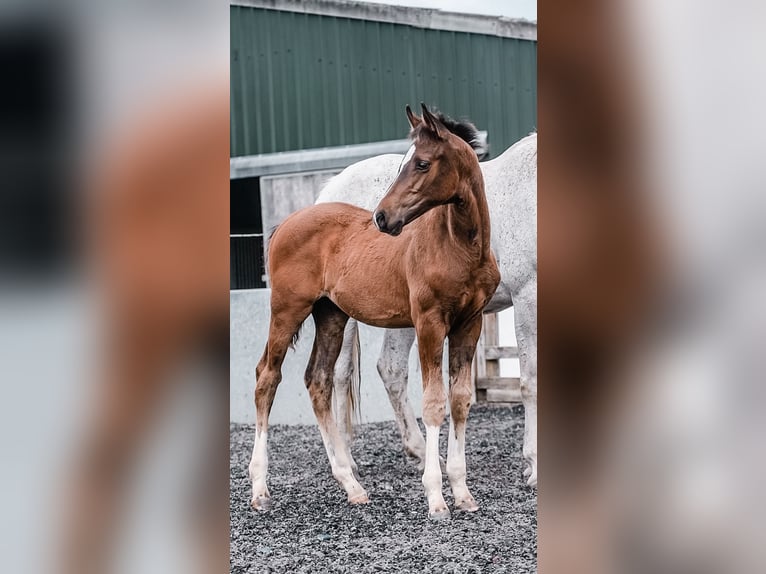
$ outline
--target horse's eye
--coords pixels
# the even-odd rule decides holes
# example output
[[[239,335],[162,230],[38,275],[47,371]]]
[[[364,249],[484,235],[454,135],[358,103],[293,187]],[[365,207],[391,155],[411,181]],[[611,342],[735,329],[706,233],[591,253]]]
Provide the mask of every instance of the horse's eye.
[[[426,171],[428,170],[430,166],[430,162],[422,160],[420,160],[416,162],[416,168],[420,171]]]

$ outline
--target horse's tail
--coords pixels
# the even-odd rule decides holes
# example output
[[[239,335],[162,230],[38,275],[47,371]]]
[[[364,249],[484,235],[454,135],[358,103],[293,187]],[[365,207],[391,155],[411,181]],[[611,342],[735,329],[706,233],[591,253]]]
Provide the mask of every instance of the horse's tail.
[[[358,424],[360,420],[361,405],[360,404],[361,366],[360,343],[358,323],[354,321],[352,326],[353,332],[351,346],[351,384],[348,385],[345,417],[346,419],[346,427],[349,431],[349,435],[353,436],[353,428],[354,424]]]
[[[293,335],[292,338],[290,345],[289,345],[291,349],[295,350],[295,346],[298,342],[300,338],[302,328],[304,323],[301,323]]]

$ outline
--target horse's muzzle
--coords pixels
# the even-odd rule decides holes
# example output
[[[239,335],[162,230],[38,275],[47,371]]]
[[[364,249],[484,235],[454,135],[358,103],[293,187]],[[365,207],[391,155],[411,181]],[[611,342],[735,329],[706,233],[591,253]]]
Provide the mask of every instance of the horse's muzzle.
[[[392,225],[391,225],[386,216],[385,212],[381,211],[377,211],[373,213],[373,221],[378,230],[393,236],[397,236],[401,233],[403,226],[403,222],[399,221]]]

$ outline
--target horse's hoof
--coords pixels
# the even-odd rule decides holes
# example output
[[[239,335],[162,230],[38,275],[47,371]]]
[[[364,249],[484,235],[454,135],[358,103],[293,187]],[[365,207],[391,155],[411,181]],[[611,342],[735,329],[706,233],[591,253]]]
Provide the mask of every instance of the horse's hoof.
[[[532,488],[536,488],[537,486],[537,475],[536,471],[531,473],[531,474],[527,480],[527,485]]]
[[[352,505],[368,504],[370,502],[367,494],[365,493],[353,496],[348,498],[348,503]]]
[[[479,508],[479,507],[475,500],[471,497],[454,502],[456,510],[459,510],[465,512],[476,512]]]
[[[251,503],[252,508],[257,511],[269,511],[272,507],[272,503],[270,498],[265,496],[258,496],[254,497]]]
[[[429,519],[433,521],[439,521],[448,520],[450,517],[450,511],[445,505],[443,508],[439,508],[433,511],[429,511]]]
[[[532,473],[532,469],[531,465],[527,464],[524,469],[523,474],[524,478],[526,478],[530,477]]]

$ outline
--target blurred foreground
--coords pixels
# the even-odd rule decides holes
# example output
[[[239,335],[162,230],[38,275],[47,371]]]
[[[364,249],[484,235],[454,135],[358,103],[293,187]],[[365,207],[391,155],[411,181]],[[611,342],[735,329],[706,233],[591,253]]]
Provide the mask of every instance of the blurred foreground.
[[[227,404],[228,400],[228,8],[211,2],[101,3],[86,1],[60,3],[32,2],[4,5],[0,13],[0,57],[5,66],[0,147],[0,333],[7,472],[0,481],[5,500],[2,569],[9,572],[225,572],[228,554]]]
[[[540,297],[540,402],[539,563],[541,572],[695,572],[760,572],[765,570],[763,535],[765,404],[766,267],[764,139],[766,82],[760,73],[765,10],[755,1],[720,4],[645,2],[540,3],[540,154],[539,225]]]

